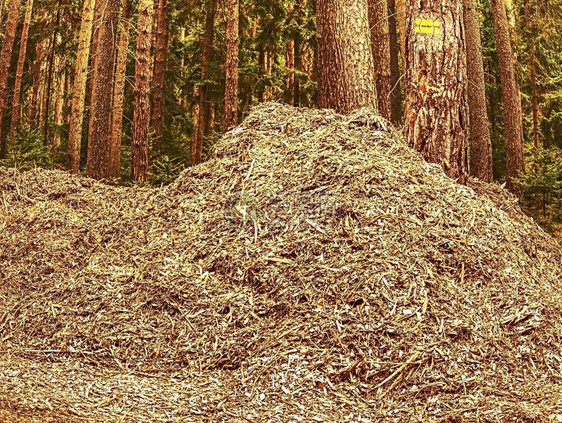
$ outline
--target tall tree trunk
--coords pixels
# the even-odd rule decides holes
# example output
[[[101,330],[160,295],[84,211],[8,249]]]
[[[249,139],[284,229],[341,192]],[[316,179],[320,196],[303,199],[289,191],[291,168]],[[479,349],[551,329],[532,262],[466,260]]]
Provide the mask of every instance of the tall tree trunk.
[[[295,76],[294,80],[293,99],[293,106],[300,106],[301,98],[301,87],[300,74],[304,72],[302,56],[302,46],[303,42],[301,32],[297,31],[294,37],[294,67],[299,74]],[[307,6],[307,0],[295,0],[295,10],[298,28],[302,28],[305,10]]]
[[[239,0],[228,0],[227,13],[227,50],[225,68],[226,73],[225,92],[225,113],[223,127],[225,131],[237,124],[238,82],[239,72],[238,68],[239,64],[239,46],[240,42],[239,33]]]
[[[466,52],[462,5],[460,0],[443,3],[439,0],[408,0],[406,28],[406,89],[405,134],[411,145],[420,152],[428,162],[441,164],[447,175],[464,183],[468,169],[466,142],[468,131]]]
[[[400,81],[401,79],[401,71],[399,63],[400,45],[398,37],[396,13],[396,5],[395,0],[388,0],[389,30],[390,56],[390,61],[391,83],[392,87],[391,94],[391,121],[398,126],[402,121],[403,116],[402,109],[402,94]]]
[[[90,130],[88,136],[88,145],[86,169],[87,175],[93,178],[102,179],[110,177],[109,169],[110,159],[110,134],[112,111],[112,104],[115,64],[116,58],[116,38],[120,6],[120,1],[104,0],[96,0],[106,3],[99,28],[97,46],[94,75],[92,83],[92,95],[90,111]]]
[[[56,52],[57,41],[59,40],[59,35],[62,4],[62,0],[58,0],[58,4],[56,17],[55,28],[51,43],[51,52],[49,60],[47,79],[47,85],[45,107],[45,113],[43,119],[43,144],[46,146],[48,142],[49,134],[49,122],[50,108],[52,97],[52,87],[54,76],[53,76]]]
[[[524,171],[524,148],[522,118],[520,94],[515,72],[514,59],[512,52],[508,22],[504,0],[491,0],[495,38],[499,64],[506,138],[506,175],[507,189],[518,196],[522,197],[522,189],[517,180],[519,173]]]
[[[100,28],[102,24],[104,11],[108,0],[95,0],[92,32],[91,39],[89,63],[90,72],[87,85],[87,89],[89,102],[88,109],[90,114],[88,124],[88,137],[92,130],[93,121],[91,118],[92,101],[94,96],[94,82],[97,78],[98,67],[97,62],[97,57],[99,40]]]
[[[407,3],[408,5],[408,0],[395,0],[396,13],[395,14],[399,35],[399,40],[400,56],[403,66],[405,65],[406,57],[406,39],[407,31],[406,22],[407,14],[409,13]]]
[[[199,114],[201,113],[199,100],[200,98],[200,86],[194,83],[193,90],[193,97],[195,100],[193,104],[191,116],[192,116],[192,120],[193,128],[192,136],[190,148],[190,152],[191,164],[197,164],[196,159],[197,154],[197,150],[199,143],[199,123],[201,119]]]
[[[148,180],[148,132],[150,120],[151,49],[152,39],[153,11],[153,0],[140,0],[139,7],[138,30],[136,52],[135,81],[135,99],[132,142],[132,180],[143,182]]]
[[[535,26],[533,22],[533,11],[530,10],[531,6],[529,0],[524,2],[524,7],[525,25],[530,38],[528,42],[529,70],[530,75],[531,101],[532,118],[533,128],[533,143],[535,148],[539,148],[540,144],[539,116],[540,112],[539,99],[539,92],[536,81],[537,74],[535,52],[535,46],[534,37],[536,33]]]
[[[27,111],[27,117],[29,122],[37,125],[38,119],[38,107],[42,83],[41,72],[45,48],[45,44],[46,40],[39,40],[36,45],[35,52],[36,50],[36,57],[33,64],[32,71],[33,82],[32,84],[30,105]]]
[[[389,120],[391,119],[392,109],[391,98],[392,84],[390,64],[391,60],[390,53],[390,48],[389,25],[387,4],[385,0],[368,0],[369,14],[369,22],[371,37],[371,46],[374,62],[375,78],[379,112],[382,116]]]
[[[195,155],[192,159],[192,163],[196,164],[201,162],[202,157],[203,145],[206,137],[209,133],[209,119],[211,106],[209,98],[209,85],[206,81],[209,63],[213,52],[214,34],[214,25],[216,10],[216,0],[208,0],[206,4],[205,28],[202,48],[201,61],[201,80],[199,104],[198,140],[195,150]]]
[[[71,105],[71,110],[69,130],[68,151],[68,169],[74,173],[78,173],[80,164],[81,145],[84,115],[84,110],[88,73],[88,65],[94,15],[94,6],[95,0],[85,0],[83,5],[82,18],[79,35],[77,55],[75,62],[75,69]]]
[[[13,103],[10,126],[10,138],[13,138],[19,124],[21,112],[21,104],[22,96],[21,92],[23,75],[25,62],[27,51],[27,47],[29,36],[29,29],[32,15],[33,5],[33,0],[27,0],[26,10],[20,43],[20,48],[14,85]],[[4,0],[0,0],[1,3]]]
[[[534,46],[529,47],[529,67],[530,75],[531,95],[531,99],[533,130],[533,141],[535,149],[540,147],[540,140],[539,117],[540,113],[539,98],[539,93],[536,81],[537,73],[536,69],[535,56]]]
[[[65,76],[63,68],[64,60],[62,56],[58,55],[56,59],[55,70],[55,90],[54,111],[54,115],[53,119],[55,127],[55,131],[53,137],[52,153],[54,157],[58,152],[61,145],[61,127],[63,123],[64,94]],[[59,43],[60,41],[60,34],[59,36]]]
[[[323,108],[331,108],[342,113],[349,113],[355,109],[363,107],[377,108],[377,99],[374,75],[374,66],[370,43],[367,0],[360,0],[352,2],[345,0],[317,0],[318,68],[318,107]]]
[[[492,182],[493,178],[492,161],[492,149],[487,111],[483,61],[480,28],[476,0],[463,0],[464,21],[466,36],[469,115],[469,128],[470,174],[486,182]]]
[[[38,124],[38,128],[42,133],[44,125],[44,118],[46,110],[45,103],[47,88],[46,90],[48,75],[48,60],[44,60],[40,65],[40,79],[38,95],[38,111],[37,116]],[[44,58],[47,58],[49,50],[51,44],[51,40],[45,40],[45,47],[43,53]],[[45,140],[42,141],[45,143]]]
[[[164,112],[165,99],[164,96],[164,86],[166,67],[166,55],[168,44],[167,15],[167,0],[159,0],[157,19],[156,48],[153,80],[154,86],[154,90],[152,114],[152,121],[154,134],[154,138],[152,144],[152,151],[157,154],[160,154],[162,150],[163,134]]]
[[[124,0],[123,4],[122,21],[120,28],[116,63],[115,80],[113,98],[113,105],[111,126],[110,162],[109,169],[110,176],[116,179],[120,178],[121,168],[121,156],[122,134],[124,106],[124,101],[126,81],[126,72],[130,34],[131,0]]]
[[[289,39],[286,44],[286,67],[289,72],[287,82],[285,99],[288,104],[294,104],[295,98],[295,43],[294,39]]]
[[[5,145],[2,132],[2,119],[4,112],[7,85],[12,56],[13,47],[16,34],[21,3],[21,0],[10,0],[8,7],[8,14],[4,30],[4,38],[0,52],[0,158],[5,157]]]

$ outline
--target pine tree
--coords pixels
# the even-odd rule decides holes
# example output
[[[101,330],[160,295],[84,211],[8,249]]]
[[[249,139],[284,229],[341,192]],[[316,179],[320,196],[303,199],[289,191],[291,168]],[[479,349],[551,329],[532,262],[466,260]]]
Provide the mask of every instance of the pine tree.
[[[390,63],[391,81],[391,105],[392,109],[391,114],[391,121],[397,125],[401,123],[403,118],[402,107],[401,72],[399,63],[400,47],[399,39],[397,31],[398,26],[396,16],[396,4],[395,0],[388,0],[389,32]]]
[[[438,0],[408,0],[406,27],[406,83],[405,134],[411,145],[420,152],[428,162],[441,164],[447,175],[464,182],[468,169],[466,140],[468,135],[466,53],[462,6],[460,0],[444,3]]]
[[[480,28],[476,0],[463,0],[464,21],[466,34],[467,58],[469,115],[470,121],[469,131],[470,137],[469,143],[470,155],[470,174],[486,182],[493,181],[492,158],[492,149],[486,103],[486,97]]]
[[[154,135],[152,146],[152,151],[156,154],[160,154],[162,149],[164,114],[164,84],[166,68],[166,56],[168,40],[167,19],[167,0],[159,0],[157,19],[156,36],[155,51],[156,49],[153,79],[154,87],[154,91],[152,113],[152,119]]]
[[[96,57],[92,83],[92,95],[90,113],[90,129],[88,137],[88,145],[86,169],[87,175],[93,178],[102,179],[110,177],[109,167],[110,163],[110,135],[114,78],[116,54],[116,38],[120,6],[120,1],[96,0],[105,3],[101,20],[98,31],[98,39],[96,45],[95,57]]]
[[[75,173],[79,173],[82,134],[88,71],[88,61],[90,53],[90,47],[94,14],[94,6],[95,0],[84,0],[81,23],[79,33],[77,56],[75,62],[74,81],[72,95],[68,147],[68,169]]]
[[[369,14],[369,22],[371,37],[371,46],[373,55],[376,85],[379,113],[389,121],[392,116],[391,92],[393,87],[390,68],[391,62],[388,10],[386,1],[376,0],[368,0]]]
[[[506,140],[506,180],[508,190],[518,196],[522,196],[522,190],[517,180],[520,174],[524,169],[524,147],[521,104],[519,88],[515,72],[514,59],[511,46],[509,27],[505,5],[503,0],[491,0],[494,29],[500,72]]]
[[[4,38],[0,52],[0,121],[1,123],[4,111],[7,85],[12,56],[12,52],[17,29],[19,14],[20,12],[21,0],[10,0],[8,4],[8,12],[4,30]],[[5,147],[4,138],[2,132],[2,126],[0,123],[0,158],[4,158],[5,152]]]
[[[137,29],[136,62],[135,71],[135,99],[132,142],[132,177],[133,181],[144,182],[148,180],[148,134],[150,119],[151,52],[153,16],[153,0],[140,0],[138,8],[139,14]]]
[[[16,72],[14,86],[13,102],[10,126],[10,138],[13,138],[19,124],[21,112],[21,103],[22,97],[21,93],[23,76],[29,36],[29,30],[33,8],[33,0],[28,0],[26,6],[26,10],[20,42],[20,48]]]
[[[196,140],[196,144],[191,146],[191,162],[194,164],[200,163],[202,159],[203,144],[207,136],[210,132],[210,118],[212,106],[209,97],[209,83],[206,81],[209,65],[213,51],[214,35],[214,28],[216,9],[216,0],[208,0],[206,3],[205,12],[204,35],[201,50],[200,69],[201,67],[201,84],[199,90],[199,104],[197,128],[198,134]]]
[[[331,108],[343,113],[348,113],[358,108],[365,107],[377,108],[377,99],[374,75],[373,57],[370,44],[367,0],[360,0],[352,2],[344,0],[317,0],[318,67],[318,106],[322,108]]]
[[[47,79],[46,94],[46,99],[44,105],[44,112],[42,117],[43,139],[44,146],[47,146],[49,139],[49,122],[51,102],[53,93],[53,85],[55,73],[55,60],[57,52],[57,46],[60,39],[60,26],[62,11],[62,0],[59,0],[58,3],[55,22],[55,29],[53,33],[50,45],[51,49],[49,57]],[[53,148],[53,154],[56,149]]]
[[[225,93],[225,113],[223,127],[225,131],[237,124],[238,82],[239,48],[240,39],[239,38],[239,0],[228,0],[227,15],[227,51],[225,67],[226,74]],[[294,49],[293,51],[293,59],[294,57]]]
[[[122,21],[120,27],[116,64],[114,89],[113,96],[113,104],[111,124],[110,162],[109,167],[109,172],[111,177],[117,179],[120,177],[121,169],[121,154],[123,118],[125,98],[126,70],[127,64],[130,30],[131,0],[124,0],[123,3]]]

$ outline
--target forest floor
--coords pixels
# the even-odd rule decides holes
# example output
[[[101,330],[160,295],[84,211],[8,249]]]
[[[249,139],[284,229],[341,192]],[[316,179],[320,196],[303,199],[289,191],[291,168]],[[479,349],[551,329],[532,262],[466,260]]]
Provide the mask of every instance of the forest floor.
[[[438,166],[425,163],[384,120],[366,110],[345,117],[331,112],[264,104],[218,142],[212,160],[186,170],[171,186],[161,189],[114,187],[59,171],[24,171],[0,169],[0,422],[444,422],[562,422],[562,247],[519,209],[516,199],[499,187],[472,181],[465,187],[446,177]]]

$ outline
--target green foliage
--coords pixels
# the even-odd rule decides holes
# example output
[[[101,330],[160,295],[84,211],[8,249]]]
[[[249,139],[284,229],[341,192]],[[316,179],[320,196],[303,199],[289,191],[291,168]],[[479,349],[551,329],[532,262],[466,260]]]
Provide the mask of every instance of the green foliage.
[[[549,223],[558,222],[562,221],[562,150],[555,148],[530,148],[527,155],[527,169],[520,179],[525,191],[525,207],[535,216],[540,215],[542,221]]]
[[[48,147],[43,144],[43,136],[40,130],[26,124],[21,126],[19,130],[15,134],[14,138],[7,141],[7,147],[6,158],[0,161],[0,165],[8,167],[15,167],[25,171],[37,167],[48,168],[52,168],[54,163]]]
[[[165,185],[172,183],[185,168],[185,162],[180,158],[174,158],[172,159],[166,155],[163,155],[152,163],[150,171],[150,180],[151,184],[156,186]]]

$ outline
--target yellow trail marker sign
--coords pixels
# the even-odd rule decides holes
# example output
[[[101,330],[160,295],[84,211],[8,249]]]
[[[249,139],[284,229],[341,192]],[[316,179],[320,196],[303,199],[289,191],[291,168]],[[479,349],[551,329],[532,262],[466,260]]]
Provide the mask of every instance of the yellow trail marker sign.
[[[415,21],[415,32],[423,34],[440,34],[441,22],[436,20],[428,19],[417,18]]]

